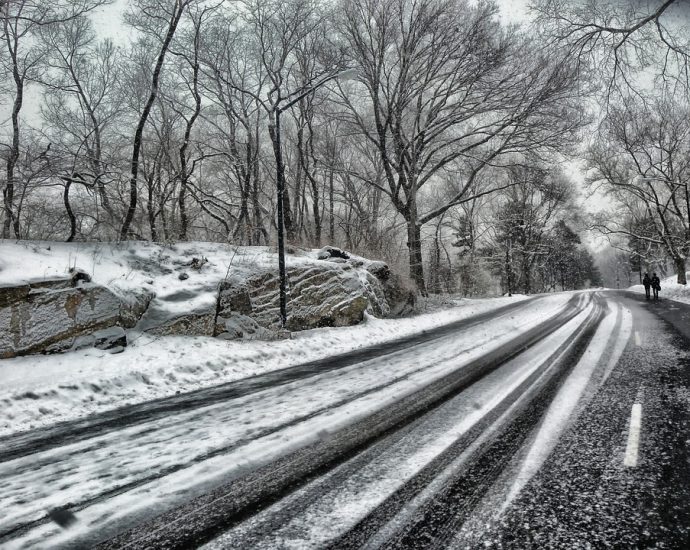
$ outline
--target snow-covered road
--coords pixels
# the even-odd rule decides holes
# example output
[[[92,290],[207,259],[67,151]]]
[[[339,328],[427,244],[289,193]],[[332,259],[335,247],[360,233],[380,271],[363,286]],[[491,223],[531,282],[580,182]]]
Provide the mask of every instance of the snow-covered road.
[[[490,470],[476,481],[475,496],[461,501],[463,522],[446,530],[463,545],[463,532],[477,533],[477,525],[501,514],[532,480],[568,429],[613,371],[630,340],[633,323],[631,313],[618,301],[593,291],[543,296],[485,316],[467,319],[451,331],[438,329],[402,341],[399,345],[375,347],[352,361],[338,359],[282,370],[276,379],[258,377],[245,386],[241,380],[186,401],[180,396],[142,406],[120,422],[75,423],[82,430],[44,431],[44,442],[19,433],[0,453],[1,496],[0,544],[3,548],[192,547],[206,542],[209,548],[381,547],[397,540],[403,548],[419,517],[426,517],[444,488],[457,482],[458,472],[482,462],[488,448],[504,446],[507,450],[486,455]],[[67,508],[77,516],[75,524],[62,529],[46,515],[56,508]]]
[[[497,314],[488,322],[470,324],[462,333],[429,340],[422,338],[417,344],[358,363],[243,395],[231,400],[168,414],[63,445],[58,440],[42,451],[0,462],[3,489],[0,504],[6,512],[0,519],[0,535],[4,547],[53,547],[91,539],[94,533],[115,533],[123,527],[177,505],[211,486],[273,460],[377,411],[508,343],[543,322],[577,306],[591,308],[591,295],[559,294],[528,302],[520,309]],[[46,519],[46,511],[63,506],[75,512],[80,522],[66,531]],[[505,374],[496,374],[483,382],[487,395],[510,391],[511,385],[504,387]],[[576,327],[579,321],[572,321],[558,332]],[[481,405],[472,418],[485,409]],[[477,397],[478,404],[486,401],[484,397]]]
[[[208,549],[237,548],[302,548],[307,541],[310,546],[321,547],[350,530],[421,471],[445,453],[480,423],[487,430],[500,414],[516,406],[515,401],[526,398],[529,389],[539,385],[558,364],[556,359],[567,352],[574,341],[573,337],[592,316],[595,305],[590,301],[578,315],[515,359],[509,361],[391,438],[369,451],[366,460],[360,455],[309,485],[207,545]],[[408,502],[400,518],[394,517],[381,529],[382,533],[371,537],[369,545],[376,545],[377,538],[384,540],[392,526],[403,521],[421,501],[433,494],[433,490],[427,490],[425,495],[419,495],[416,502]],[[265,524],[281,525],[277,530],[265,530]]]

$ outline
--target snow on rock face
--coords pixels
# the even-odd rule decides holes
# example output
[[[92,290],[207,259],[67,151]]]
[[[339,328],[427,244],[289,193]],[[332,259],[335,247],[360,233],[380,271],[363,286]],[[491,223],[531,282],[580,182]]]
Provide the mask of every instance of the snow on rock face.
[[[187,312],[181,312],[171,315],[170,308],[176,305],[190,302],[197,297],[198,290],[193,291],[184,289],[162,296],[150,305],[137,324],[135,329],[159,336],[176,335],[201,336],[214,336],[217,308],[216,300],[211,301]],[[216,284],[205,291],[212,296],[216,296]]]
[[[0,287],[6,287],[0,299],[1,356],[61,349],[86,342],[84,337],[99,329],[116,326],[160,336],[219,336],[224,339],[245,338],[271,339],[276,337],[279,320],[277,255],[269,247],[240,247],[219,243],[192,242],[169,245],[142,242],[100,243],[10,242],[0,240]],[[320,250],[297,249],[286,257],[289,280],[287,329],[291,331],[356,324],[363,319],[365,311],[377,317],[406,314],[416,295],[405,287],[384,263],[372,261],[333,247]],[[68,312],[75,307],[73,318]]]
[[[378,281],[367,273],[362,281],[360,272],[348,264],[322,263],[288,268],[289,283],[287,308],[289,313],[286,328],[293,331],[324,327],[348,326],[359,323],[368,309],[379,316],[386,315],[389,309]],[[249,317],[260,327],[266,329],[279,329],[279,279],[276,273],[267,271],[236,283],[226,282],[220,284],[218,315],[216,333],[227,339],[227,334],[238,330],[238,322]],[[256,329],[241,322],[240,332],[252,334]]]
[[[93,331],[118,325],[120,321],[120,310],[130,308],[110,291],[102,286],[90,284],[73,287],[71,279],[57,279],[13,287],[0,287],[0,359],[50,349],[54,351],[71,347],[77,339]]]

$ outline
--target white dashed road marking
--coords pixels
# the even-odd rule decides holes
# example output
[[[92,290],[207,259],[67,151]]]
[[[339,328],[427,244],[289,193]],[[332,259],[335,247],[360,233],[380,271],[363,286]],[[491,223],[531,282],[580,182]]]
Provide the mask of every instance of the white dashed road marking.
[[[635,403],[632,407],[628,437],[624,463],[625,467],[637,467],[641,424],[642,407],[640,403]]]
[[[635,331],[634,335],[635,337],[635,345],[639,347],[641,346],[641,339],[638,331]]]

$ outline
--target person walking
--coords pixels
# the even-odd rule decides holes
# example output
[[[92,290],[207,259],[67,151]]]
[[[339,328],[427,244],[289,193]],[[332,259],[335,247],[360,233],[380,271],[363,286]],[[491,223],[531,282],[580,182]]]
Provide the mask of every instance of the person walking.
[[[648,273],[645,273],[642,283],[644,286],[646,298],[648,301],[650,298],[650,294],[651,280]]]
[[[654,300],[658,300],[658,294],[661,289],[660,286],[660,280],[656,273],[653,273],[653,275],[651,279],[651,284],[653,291]]]

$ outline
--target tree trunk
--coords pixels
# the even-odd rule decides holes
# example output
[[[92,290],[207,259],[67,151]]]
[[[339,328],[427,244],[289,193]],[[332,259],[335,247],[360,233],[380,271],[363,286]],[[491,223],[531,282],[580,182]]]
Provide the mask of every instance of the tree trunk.
[[[417,225],[415,219],[410,219],[407,223],[409,256],[409,262],[410,276],[421,295],[425,297],[428,295],[424,279],[423,261],[422,256],[421,227]]]
[[[285,176],[284,169],[284,163],[283,165],[283,201],[282,199],[283,207],[283,225],[285,230],[287,242],[294,243],[296,238],[295,226],[293,218],[293,213],[291,209],[291,202],[289,190]]]
[[[687,285],[686,272],[686,263],[685,258],[679,256],[674,258],[674,262],[676,270],[677,276],[677,284]]]
[[[19,72],[16,48],[16,40],[13,48],[10,41],[10,37],[6,23],[5,28],[7,44],[12,57],[13,65],[13,76],[16,88],[16,93],[11,117],[13,130],[11,147],[7,157],[6,168],[6,186],[3,192],[5,215],[3,226],[2,238],[8,239],[10,235],[10,228],[14,226],[15,237],[19,239],[19,220],[15,218],[13,206],[14,202],[15,180],[15,171],[17,162],[19,158],[20,135],[19,120],[19,116],[23,103],[24,81]]]
[[[335,230],[334,207],[334,170],[331,168],[329,171],[329,240],[330,244],[334,243]]]
[[[65,185],[65,189],[63,195],[63,199],[66,210],[70,223],[70,234],[65,242],[72,242],[76,235],[76,218],[71,208],[69,200],[69,193],[72,181],[71,179],[67,179]]]
[[[194,53],[192,91],[194,98],[194,110],[192,115],[186,123],[183,143],[179,150],[180,165],[181,169],[178,201],[180,213],[180,229],[179,236],[180,240],[186,240],[187,236],[189,220],[186,205],[186,197],[190,175],[188,167],[187,151],[193,127],[201,112],[202,100],[199,90],[199,74],[200,70],[199,55],[200,22],[195,26],[194,47]]]
[[[527,261],[523,261],[524,292],[527,295],[531,294],[532,290],[531,285],[531,273],[532,269],[531,262]]]
[[[508,240],[506,248],[505,262],[506,282],[508,296],[511,297],[512,295],[512,273],[510,253],[510,240]]]
[[[154,176],[152,175],[147,178],[148,188],[148,202],[147,206],[149,226],[150,227],[151,239],[154,242],[158,242],[158,233],[156,225],[156,210],[154,202]]]
[[[158,94],[160,75],[167,52],[187,3],[179,0],[168,26],[168,30],[161,47],[153,73],[150,93],[141,115],[135,132],[130,170],[130,184],[129,203],[119,237],[121,241],[126,239],[136,211],[138,191],[137,187],[139,167],[139,161],[143,132],[151,110]]]

